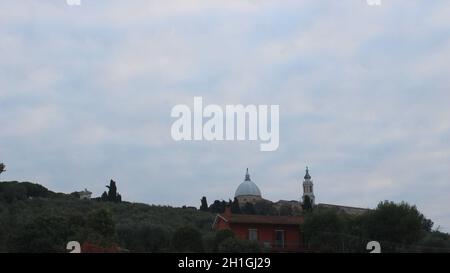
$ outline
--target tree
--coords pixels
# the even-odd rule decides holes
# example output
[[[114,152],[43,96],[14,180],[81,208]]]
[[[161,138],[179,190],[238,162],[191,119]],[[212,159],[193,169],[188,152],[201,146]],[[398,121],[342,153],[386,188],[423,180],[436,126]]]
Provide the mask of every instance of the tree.
[[[283,204],[280,208],[280,215],[287,216],[291,216],[293,215],[293,211],[291,206],[287,204]]]
[[[109,187],[108,185],[106,186],[108,189],[108,193],[104,192],[102,195],[101,200],[104,201],[116,202],[121,202],[122,200],[122,199],[121,195],[117,192],[117,189],[116,182],[112,180],[111,179]]]
[[[206,197],[204,195],[201,200],[201,204],[200,209],[201,211],[205,211],[205,212],[209,211]]]
[[[257,253],[261,252],[260,248],[257,242],[254,241],[242,240],[238,238],[234,237],[229,237],[219,244],[218,248],[218,252],[223,253]]]
[[[244,205],[244,206],[242,210],[243,214],[255,214],[255,210],[253,204],[248,202]]]
[[[307,211],[311,211],[312,209],[312,203],[310,198],[307,194],[304,198],[304,201],[302,205],[303,210]]]
[[[15,201],[28,199],[27,198],[27,190],[25,186],[21,183],[15,182],[0,182],[0,201],[3,201],[7,203],[11,203]]]
[[[261,201],[257,201],[254,205],[254,209],[256,214],[261,215],[278,215],[279,213],[277,209],[272,203],[262,200]]]
[[[6,169],[6,167],[4,163],[0,163],[0,174],[6,171],[5,167]]]
[[[101,200],[104,201],[108,201],[108,195],[106,191],[104,192],[103,193],[101,197]]]
[[[333,252],[342,250],[342,238],[341,236],[344,232],[345,226],[343,220],[337,212],[337,211],[330,209],[326,209],[324,210],[318,210],[306,215],[304,222],[301,228],[304,234],[307,247],[317,250],[328,252]]]
[[[88,224],[92,230],[99,233],[105,237],[112,237],[115,231],[115,226],[114,221],[113,221],[111,212],[108,210],[103,208],[101,209],[95,210],[88,215]]]
[[[65,246],[68,240],[69,231],[67,228],[66,219],[56,216],[43,215],[35,218],[31,221],[15,232],[14,238],[12,239],[13,243],[13,252],[40,253],[65,252]]]
[[[27,197],[42,197],[46,198],[51,197],[56,195],[54,192],[50,191],[45,187],[39,184],[27,182],[21,182],[20,185],[23,185],[26,189],[27,193]]]
[[[395,251],[400,247],[415,243],[420,240],[424,233],[425,232],[431,229],[432,222],[424,217],[417,209],[416,206],[412,206],[404,202],[397,204],[393,202],[386,201],[380,202],[375,210],[369,212],[366,216],[364,227],[368,237],[381,242],[385,241],[390,248],[389,251]]]
[[[235,197],[231,205],[231,212],[235,214],[240,214],[242,213],[241,210],[239,202],[237,198]]]
[[[112,180],[111,179],[109,187],[108,185],[106,186],[109,190],[108,191],[108,200],[111,201],[115,202],[116,201],[117,193],[117,189],[115,181]]]
[[[88,234],[87,239],[90,243],[94,243],[103,246],[110,246],[115,243],[116,236],[115,223],[112,216],[112,214],[108,209],[103,208],[92,211],[87,218],[87,230]]]
[[[172,239],[172,247],[173,251],[178,252],[183,252],[194,253],[203,251],[203,243],[201,233],[196,229],[192,227],[188,226],[183,226],[185,227],[178,228],[175,232]]]
[[[438,231],[431,231],[433,232],[428,232],[426,236],[419,241],[420,249],[418,249],[422,252],[450,252],[450,237],[448,234],[442,233]]]
[[[235,238],[235,235],[231,230],[227,229],[223,229],[225,230],[220,230],[215,233],[215,235],[213,245],[214,251],[217,251],[219,247],[220,244],[224,241],[229,238]]]
[[[425,217],[422,221],[422,226],[423,230],[428,231],[426,232],[431,232],[432,230],[432,226],[433,228],[434,223],[431,219],[427,219]]]
[[[215,200],[213,204],[209,207],[210,212],[215,213],[223,213],[225,211],[226,203],[227,202],[223,201]]]
[[[124,224],[117,228],[117,232],[120,239],[121,246],[134,252],[160,252],[164,251],[167,246],[170,242],[170,238],[168,232],[162,227],[153,225],[149,223],[145,223],[136,225],[132,224]]]

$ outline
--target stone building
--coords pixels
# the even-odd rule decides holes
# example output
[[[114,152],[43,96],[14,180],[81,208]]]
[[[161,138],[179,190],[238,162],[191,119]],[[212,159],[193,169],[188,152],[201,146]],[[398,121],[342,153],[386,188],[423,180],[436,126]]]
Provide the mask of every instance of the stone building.
[[[284,206],[288,206],[294,211],[301,211],[306,197],[308,197],[313,208],[323,208],[332,209],[349,214],[358,215],[369,211],[369,209],[365,208],[354,207],[321,203],[317,204],[314,192],[314,183],[310,174],[310,170],[307,166],[302,185],[302,193],[299,200],[281,200],[274,202],[263,198],[259,187],[251,180],[248,168],[247,169],[244,181],[240,183],[235,192],[235,197],[238,201],[241,207],[248,203],[255,204],[259,202],[266,202],[272,204],[276,209],[280,210]]]

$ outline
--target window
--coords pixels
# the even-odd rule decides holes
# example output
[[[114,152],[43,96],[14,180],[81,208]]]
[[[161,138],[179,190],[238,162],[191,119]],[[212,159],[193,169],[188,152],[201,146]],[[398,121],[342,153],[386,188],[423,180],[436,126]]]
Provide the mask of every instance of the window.
[[[258,234],[257,229],[251,229],[247,230],[249,231],[249,240],[253,241],[257,241],[258,239]]]
[[[284,230],[275,230],[275,247],[280,248],[284,248],[285,244],[285,235]]]

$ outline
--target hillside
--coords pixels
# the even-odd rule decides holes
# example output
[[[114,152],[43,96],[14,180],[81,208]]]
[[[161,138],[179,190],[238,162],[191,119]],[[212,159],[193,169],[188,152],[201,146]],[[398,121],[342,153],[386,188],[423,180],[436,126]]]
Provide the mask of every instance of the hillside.
[[[171,251],[171,238],[176,230],[183,227],[192,227],[199,231],[203,238],[211,233],[211,225],[214,218],[214,214],[186,208],[177,208],[126,202],[117,203],[94,200],[81,200],[69,194],[55,193],[40,185],[27,182],[23,183],[13,182],[0,182],[0,236],[0,252],[64,252],[66,244],[69,240],[86,241],[105,246],[116,245],[131,251],[145,252],[158,251]]]
[[[178,208],[120,201],[108,201],[108,197],[82,200],[75,194],[56,193],[38,184],[12,181],[13,182],[0,182],[0,252],[67,252],[66,246],[69,241],[79,241],[88,251],[101,252],[105,251],[136,252],[257,252],[264,250],[256,243],[236,238],[231,231],[213,231],[211,227],[215,216],[227,204],[217,200],[208,207],[205,198],[201,210],[193,208]],[[350,215],[331,209],[314,208],[303,212],[304,222],[300,229],[303,235],[305,251],[324,252],[367,252],[366,246],[369,241],[375,240],[380,242],[384,252],[450,252],[450,235],[432,229],[434,223],[425,217],[416,207],[403,202],[398,203],[383,201],[373,210],[361,215]],[[267,209],[266,215],[270,215],[272,211]],[[249,214],[243,210],[242,214]]]

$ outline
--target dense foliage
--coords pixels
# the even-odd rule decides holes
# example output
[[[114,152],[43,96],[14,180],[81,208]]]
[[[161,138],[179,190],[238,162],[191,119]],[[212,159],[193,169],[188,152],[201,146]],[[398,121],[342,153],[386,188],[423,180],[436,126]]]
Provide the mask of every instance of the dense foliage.
[[[304,233],[305,243],[307,248],[313,251],[326,252],[367,252],[366,247],[368,241],[377,241],[381,244],[382,252],[450,252],[450,236],[436,230],[432,231],[433,222],[425,217],[418,211],[416,207],[403,202],[399,204],[387,201],[379,203],[377,208],[361,215],[350,215],[331,209],[315,209],[311,212],[305,214],[305,219],[302,229]]]
[[[98,200],[81,200],[71,195],[54,193],[39,185],[30,183],[4,182],[0,184],[0,252],[66,252],[66,243],[73,240],[104,247],[118,246],[126,251],[139,252],[161,252],[182,251],[171,244],[172,239],[178,229],[188,226],[197,230],[202,236],[212,233],[211,227],[214,217],[212,213],[186,209],[163,206],[153,206],[144,204],[124,202],[102,202]]]
[[[288,204],[284,204],[278,207],[277,205],[269,201],[265,200],[257,201],[254,203],[250,203],[248,202],[243,205],[239,204],[237,198],[234,198],[234,201],[230,200],[227,202],[223,200],[215,200],[208,208],[206,197],[203,197],[201,200],[200,210],[204,211],[208,211],[214,213],[223,213],[228,205],[229,206],[233,214],[243,214],[266,215],[284,215],[286,216],[301,215],[301,211],[294,207]]]

